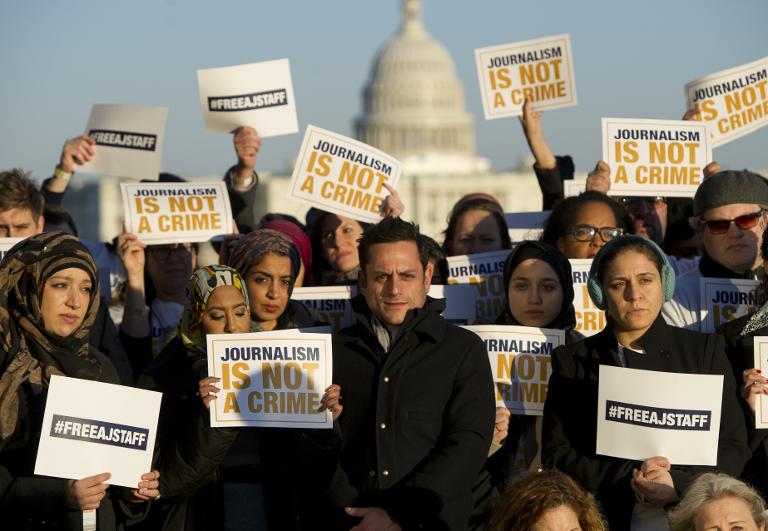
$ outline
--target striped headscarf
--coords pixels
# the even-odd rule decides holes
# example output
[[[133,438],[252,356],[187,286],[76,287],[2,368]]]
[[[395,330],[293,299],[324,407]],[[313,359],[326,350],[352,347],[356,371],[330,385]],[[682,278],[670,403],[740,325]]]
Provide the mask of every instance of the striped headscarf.
[[[7,448],[10,439],[14,438],[13,446],[24,444],[29,436],[30,425],[21,386],[27,381],[35,388],[42,390],[47,388],[51,375],[56,374],[92,380],[101,379],[102,365],[90,351],[89,334],[98,310],[99,300],[98,274],[90,253],[74,236],[58,232],[35,235],[17,244],[9,251],[0,265],[0,348],[5,356],[3,373],[0,377],[0,448]],[[41,304],[46,281],[55,273],[68,268],[79,268],[87,273],[92,283],[90,299],[83,321],[78,328],[65,338],[46,331],[41,312]]]
[[[293,282],[297,277],[300,267],[300,257],[296,246],[287,236],[280,232],[270,229],[258,229],[240,238],[229,256],[228,265],[234,268],[244,276],[252,265],[259,262],[266,254],[272,253],[290,258],[291,264],[291,275],[292,279],[290,290],[293,290]]]
[[[179,335],[190,357],[199,359],[206,357],[206,344],[205,333],[202,327],[202,318],[205,312],[208,300],[215,289],[221,286],[235,286],[243,295],[246,306],[249,306],[249,298],[245,284],[238,271],[230,267],[219,265],[210,265],[196,270],[190,278],[186,288],[187,302],[184,308],[179,329]]]

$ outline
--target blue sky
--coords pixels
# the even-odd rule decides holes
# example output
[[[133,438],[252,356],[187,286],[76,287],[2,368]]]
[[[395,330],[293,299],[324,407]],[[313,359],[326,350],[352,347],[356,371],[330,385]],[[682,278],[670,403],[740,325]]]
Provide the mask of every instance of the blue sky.
[[[400,21],[400,1],[329,0],[325,2],[157,0],[106,1],[4,0],[0,5],[0,135],[0,168],[22,166],[41,179],[51,173],[64,140],[83,132],[92,103],[125,103],[169,106],[162,169],[182,175],[220,175],[233,161],[230,135],[208,133],[204,127],[197,91],[196,70],[290,57],[301,133],[264,140],[259,169],[280,171],[299,149],[304,127],[309,123],[352,136],[354,119],[362,112],[361,91],[369,76],[374,56],[396,31]],[[684,112],[683,84],[704,75],[768,56],[768,3],[764,0],[732,1],[696,0],[630,2],[557,0],[536,2],[500,1],[424,0],[423,17],[427,30],[451,52],[464,87],[467,107],[475,116],[478,154],[489,158],[495,169],[511,168],[528,152],[516,119],[484,121],[474,65],[474,48],[564,33],[571,34],[579,103],[578,107],[552,111],[544,115],[545,132],[555,152],[573,154],[578,170],[588,170],[600,156],[600,117],[678,119]],[[768,169],[768,127],[715,150],[714,157],[726,167]]]

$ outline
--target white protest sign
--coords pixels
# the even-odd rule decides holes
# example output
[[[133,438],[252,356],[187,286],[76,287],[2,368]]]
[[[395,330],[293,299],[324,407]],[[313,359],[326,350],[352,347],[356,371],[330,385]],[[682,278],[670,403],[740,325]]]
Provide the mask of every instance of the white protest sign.
[[[768,374],[768,337],[764,336],[756,336],[753,338],[754,344],[754,367],[760,370],[763,375]],[[757,395],[755,414],[755,429],[764,429],[768,428],[768,395],[762,394]]]
[[[208,369],[210,375],[221,378],[219,385],[221,391],[211,405],[211,427],[230,426],[302,428],[332,428],[332,417],[330,411],[318,412],[324,391],[332,382],[332,356],[331,335],[324,333],[304,333],[300,329],[242,334],[211,334],[207,335]]]
[[[475,254],[451,256],[447,258],[449,271],[448,284],[470,284],[477,290],[476,315],[477,323],[493,323],[504,310],[506,306],[505,300],[506,296],[503,280],[503,270],[505,261],[511,250],[502,250]]]
[[[10,249],[19,242],[24,240],[26,238],[0,238],[0,260],[2,260]]]
[[[600,365],[597,413],[597,432],[596,453],[625,459],[641,461],[654,456],[666,456],[673,465],[716,465],[719,436],[723,382],[723,375],[688,374],[641,370]]]
[[[446,307],[441,314],[446,320],[455,324],[467,325],[475,322],[477,318],[477,302],[478,292],[475,287],[465,284],[455,284],[451,285],[431,285],[427,295],[435,299],[445,299],[446,303]]]
[[[79,479],[105,472],[111,473],[109,484],[137,488],[141,475],[151,470],[158,419],[162,397],[161,393],[124,386],[54,375],[50,381],[34,474],[70,479]]]
[[[357,286],[324,286],[320,287],[305,287],[295,288],[291,295],[291,299],[300,301],[308,307],[316,311],[324,320],[330,324],[334,332],[338,331],[355,323],[356,317],[351,305],[351,298],[357,294]]]
[[[552,211],[535,211],[533,212],[515,212],[505,213],[505,218],[510,238],[512,242],[518,242],[526,240],[537,240],[543,231],[543,227]]]
[[[564,190],[564,196],[566,197],[577,196],[584,192],[586,188],[586,180],[563,180]]]
[[[746,279],[734,279],[703,277],[700,280],[700,294],[701,306],[700,315],[701,331],[707,333],[713,333],[724,323],[735,319],[754,311],[760,307],[757,301],[757,292],[760,282],[756,280]]]
[[[713,146],[716,147],[746,135],[768,124],[768,56],[754,62],[718,72],[688,83],[685,87],[687,107],[697,110],[697,119],[708,123]]]
[[[402,170],[400,161],[377,149],[356,140],[308,124],[289,188],[289,197],[302,200],[320,209],[365,222],[378,222],[381,218],[379,213],[382,201],[389,193],[383,184],[397,188]]]
[[[197,74],[201,104],[207,129],[211,131],[228,133],[241,126],[250,126],[256,129],[262,138],[294,133],[298,131],[295,96],[293,91],[289,59],[280,59],[256,63],[227,67],[197,70]]]
[[[605,328],[606,322],[605,312],[596,307],[588,295],[587,282],[592,263],[592,259],[569,259],[572,270],[574,297],[573,303],[576,315],[576,326],[575,330],[587,337],[595,334],[601,331]]]
[[[127,231],[136,234],[143,243],[150,244],[160,244],[207,241],[216,236],[233,233],[233,217],[225,182],[203,183],[120,183]]]
[[[610,194],[630,196],[665,196],[692,197],[703,179],[703,169],[712,159],[712,148],[705,123],[692,121],[636,119],[602,118],[603,159],[610,166],[611,176]]]
[[[554,36],[532,40],[476,49],[475,58],[485,118],[486,120],[521,115],[525,98],[532,100],[536,110],[547,110],[577,105],[575,80],[570,40],[568,33]]]
[[[95,104],[92,108],[85,133],[96,141],[96,156],[89,162],[75,167],[78,172],[142,179],[157,180],[160,173],[163,139],[168,108],[130,105]]]
[[[555,348],[564,344],[566,333],[562,330],[517,326],[485,325],[463,327],[475,333],[484,341],[488,354],[495,385],[497,407],[508,407],[513,414],[542,416],[550,376],[552,371],[550,354]]]

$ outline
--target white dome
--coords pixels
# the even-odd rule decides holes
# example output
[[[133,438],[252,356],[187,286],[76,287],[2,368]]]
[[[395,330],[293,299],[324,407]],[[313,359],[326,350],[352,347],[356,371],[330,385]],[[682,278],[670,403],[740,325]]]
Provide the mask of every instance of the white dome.
[[[431,154],[454,154],[472,158],[474,154],[474,133],[472,116],[465,110],[463,88],[456,74],[452,59],[447,50],[430,36],[422,24],[420,16],[420,4],[418,0],[403,0],[403,21],[400,31],[379,53],[372,70],[371,78],[364,90],[364,113],[356,124],[357,135],[360,140],[375,146],[400,159]]]

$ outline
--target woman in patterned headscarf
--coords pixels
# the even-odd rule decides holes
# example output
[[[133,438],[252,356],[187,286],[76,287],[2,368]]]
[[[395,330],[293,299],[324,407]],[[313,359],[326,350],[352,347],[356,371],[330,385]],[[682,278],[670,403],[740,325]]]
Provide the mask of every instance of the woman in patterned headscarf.
[[[165,479],[161,489],[164,499],[154,502],[146,522],[146,529],[216,528],[221,509],[216,489],[221,488],[209,477],[204,478],[202,489],[189,499],[188,493],[195,490],[187,479],[201,465],[195,460],[203,458],[198,451],[192,452],[192,457],[182,457],[186,444],[196,444],[202,434],[215,440],[222,433],[204,428],[201,424],[201,412],[198,394],[198,381],[207,375],[206,334],[247,333],[251,327],[248,292],[243,279],[236,270],[226,266],[212,265],[197,269],[189,279],[186,290],[187,299],[176,335],[157,357],[148,365],[139,381],[141,386],[163,393],[158,435],[160,458],[158,465],[161,474]]]
[[[0,494],[5,522],[11,528],[35,529],[56,523],[59,529],[79,528],[82,524],[82,509],[98,509],[99,530],[117,528],[119,519],[111,502],[111,493],[117,495],[117,490],[107,491],[109,474],[101,474],[76,481],[34,477],[34,464],[50,378],[54,374],[118,384],[119,379],[115,368],[107,358],[89,345],[89,333],[98,309],[99,300],[98,279],[91,255],[75,237],[61,233],[45,233],[28,238],[12,248],[0,266],[0,392]],[[132,502],[139,502],[157,495],[158,476],[153,472],[142,475],[141,494],[136,490],[119,493]]]

